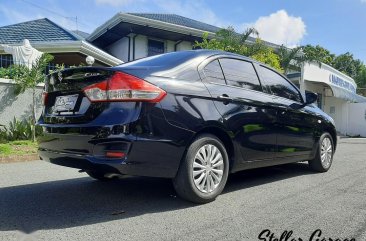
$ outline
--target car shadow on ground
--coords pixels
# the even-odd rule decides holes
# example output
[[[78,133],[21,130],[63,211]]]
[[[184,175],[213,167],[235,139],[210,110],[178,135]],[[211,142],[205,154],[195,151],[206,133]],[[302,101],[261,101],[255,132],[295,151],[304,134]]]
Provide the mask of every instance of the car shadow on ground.
[[[170,179],[138,177],[127,177],[109,182],[99,182],[86,177],[73,179],[0,188],[0,231],[18,230],[27,233],[45,229],[60,229],[104,222],[138,216],[148,213],[155,213],[190,208],[196,205],[177,198]],[[305,175],[314,174],[304,163],[296,163],[275,167],[271,167],[244,171],[231,175],[223,194],[242,189],[263,185],[285,179]]]

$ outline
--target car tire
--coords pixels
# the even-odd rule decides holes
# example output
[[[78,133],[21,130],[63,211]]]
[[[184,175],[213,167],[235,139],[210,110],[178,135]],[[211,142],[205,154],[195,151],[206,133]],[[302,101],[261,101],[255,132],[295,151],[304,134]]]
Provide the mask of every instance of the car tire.
[[[317,151],[314,159],[313,159],[309,161],[309,165],[311,169],[317,172],[327,172],[330,168],[332,164],[333,160],[334,152],[334,143],[332,138],[330,134],[328,133],[324,133],[320,138],[318,144]]]
[[[173,180],[173,184],[176,191],[179,196],[184,199],[199,204],[211,202],[222,192],[227,181],[229,166],[228,156],[224,146],[220,140],[215,135],[205,134],[197,137],[188,148],[186,154],[181,163],[176,176]]]
[[[86,171],[87,174],[94,179],[101,181],[107,181],[112,180],[112,178],[106,177],[104,172],[92,171]]]

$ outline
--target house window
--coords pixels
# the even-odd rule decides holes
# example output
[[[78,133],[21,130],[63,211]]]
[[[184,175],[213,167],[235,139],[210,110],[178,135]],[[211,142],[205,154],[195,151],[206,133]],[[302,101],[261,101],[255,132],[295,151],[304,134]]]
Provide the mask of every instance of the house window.
[[[164,42],[153,40],[149,39],[148,42],[148,56],[151,56],[164,53]]]
[[[13,60],[12,55],[0,55],[0,68],[7,68],[11,65],[13,65]]]

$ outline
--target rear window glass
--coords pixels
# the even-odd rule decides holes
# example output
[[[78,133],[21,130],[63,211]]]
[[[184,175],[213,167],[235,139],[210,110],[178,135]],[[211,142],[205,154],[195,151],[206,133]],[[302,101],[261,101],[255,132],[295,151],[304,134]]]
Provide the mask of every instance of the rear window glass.
[[[152,56],[133,61],[122,64],[120,67],[141,67],[152,66],[169,67],[173,67],[181,64],[193,58],[196,54],[192,51],[188,51],[186,52],[175,52],[157,55]]]
[[[228,85],[249,89],[253,90],[262,91],[262,89],[257,75],[255,71],[252,63],[243,60],[233,59],[229,59],[223,58],[225,59],[219,59]]]

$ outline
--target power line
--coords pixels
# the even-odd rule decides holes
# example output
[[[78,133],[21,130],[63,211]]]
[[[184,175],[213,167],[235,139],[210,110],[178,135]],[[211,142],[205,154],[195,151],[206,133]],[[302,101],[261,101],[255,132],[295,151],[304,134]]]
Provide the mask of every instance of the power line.
[[[39,8],[43,10],[51,13],[60,17],[62,17],[66,19],[75,19],[75,17],[70,17],[64,16],[60,14],[59,13],[48,9],[39,5],[26,0],[22,0],[22,1],[31,5],[35,7]]]
[[[65,16],[55,11],[51,10],[39,5],[29,1],[25,0],[20,0],[28,4],[33,6],[34,7],[38,8],[50,13],[58,16],[70,21],[74,22],[76,26],[76,30],[78,30],[78,24],[81,24],[87,27],[90,27],[90,25],[82,23],[79,21],[77,16],[75,17],[71,17]]]

